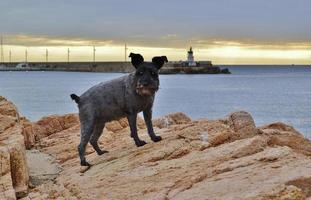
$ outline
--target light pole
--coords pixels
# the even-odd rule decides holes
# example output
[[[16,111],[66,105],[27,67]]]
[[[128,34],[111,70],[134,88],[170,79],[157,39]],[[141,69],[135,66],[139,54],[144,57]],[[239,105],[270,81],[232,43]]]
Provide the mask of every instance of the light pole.
[[[93,62],[95,62],[96,56],[95,58],[96,54],[96,49],[94,44],[93,49]]]
[[[28,60],[28,52],[26,48],[25,53],[25,61],[27,64]]]
[[[127,44],[125,42],[125,57],[124,58],[126,63],[127,61],[127,53],[128,47],[127,49]]]
[[[69,64],[70,60],[70,49],[68,47],[67,54],[67,61]]]
[[[48,49],[46,49],[46,55],[45,53],[46,60],[46,64],[48,61],[48,57],[49,53],[48,55]]]

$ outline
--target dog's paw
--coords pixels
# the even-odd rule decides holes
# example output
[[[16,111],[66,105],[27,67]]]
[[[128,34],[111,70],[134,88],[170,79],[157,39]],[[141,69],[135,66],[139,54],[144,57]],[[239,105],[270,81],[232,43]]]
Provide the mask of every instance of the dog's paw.
[[[96,153],[99,155],[102,155],[106,153],[110,153],[108,152],[110,151],[102,150]]]
[[[91,167],[91,164],[89,163],[85,160],[84,160],[80,162],[81,166],[86,166]]]
[[[137,147],[139,147],[143,146],[148,143],[144,142],[146,141],[140,140],[136,142],[135,143]]]
[[[156,136],[152,138],[153,143],[154,142],[157,142],[162,140],[162,137],[160,136]]]

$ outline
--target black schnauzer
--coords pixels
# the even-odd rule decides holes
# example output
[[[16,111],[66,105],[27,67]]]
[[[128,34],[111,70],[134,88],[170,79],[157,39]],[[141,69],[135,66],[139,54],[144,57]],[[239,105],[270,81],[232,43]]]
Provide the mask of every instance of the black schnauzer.
[[[152,110],[155,94],[159,87],[159,80],[158,73],[160,68],[168,61],[166,56],[153,57],[152,62],[144,62],[144,58],[139,54],[130,53],[132,65],[136,68],[136,71],[125,76],[103,83],[94,86],[81,95],[80,97],[74,94],[69,95],[78,104],[81,127],[81,140],[78,148],[81,164],[83,166],[91,166],[85,159],[85,147],[89,141],[99,156],[100,155],[108,151],[101,150],[98,145],[98,140],[101,135],[106,122],[119,119],[126,116],[130,124],[131,136],[138,147],[146,144],[146,142],[138,138],[136,123],[137,114],[142,111],[149,135],[153,142],[159,142],[162,138],[154,133],[152,122]]]

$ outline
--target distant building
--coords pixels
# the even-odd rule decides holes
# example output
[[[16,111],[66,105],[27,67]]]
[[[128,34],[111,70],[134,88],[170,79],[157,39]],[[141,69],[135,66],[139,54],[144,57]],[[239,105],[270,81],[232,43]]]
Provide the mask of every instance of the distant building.
[[[188,66],[196,66],[196,62],[194,60],[193,51],[191,46],[189,50],[187,53],[187,62]]]
[[[211,61],[195,61],[194,58],[194,53],[192,47],[190,47],[190,48],[187,52],[187,60],[185,61],[179,60],[181,61],[170,62],[168,63],[174,67],[183,67],[190,68],[207,67],[211,67],[213,66]],[[168,66],[168,65],[169,64],[165,65]]]

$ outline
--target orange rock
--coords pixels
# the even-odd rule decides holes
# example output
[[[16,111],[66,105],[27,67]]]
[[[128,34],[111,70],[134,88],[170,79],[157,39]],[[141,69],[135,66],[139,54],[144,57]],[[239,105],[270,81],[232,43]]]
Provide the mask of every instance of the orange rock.
[[[113,121],[106,123],[105,127],[106,127],[107,130],[116,133],[114,132],[118,132],[125,128],[128,128],[129,126],[127,118],[121,118],[121,119]],[[140,116],[137,116],[137,128],[143,129],[144,127],[145,129],[145,124],[143,120]]]
[[[310,140],[304,138],[302,134],[301,134],[291,126],[285,124],[280,122],[279,122],[261,127],[262,132],[269,137],[269,145],[287,146],[308,156],[311,156],[311,145]]]
[[[170,125],[179,124],[189,123],[191,120],[190,118],[183,113],[177,112],[179,113],[173,113],[157,119],[153,120],[153,125],[160,128],[164,128],[170,126]]]
[[[106,129],[113,132],[117,132],[123,129],[124,128],[120,123],[119,121],[114,121],[110,122],[105,125]]]
[[[34,124],[30,122],[30,121],[25,118],[22,117],[21,120],[22,128],[22,132],[24,137],[26,149],[30,149],[30,148],[34,147],[35,143],[38,141],[37,136],[37,131],[34,131],[34,127],[33,129]]]
[[[28,184],[29,180],[28,167],[26,160],[26,151],[24,143],[24,138],[22,134],[22,130],[20,126],[16,126],[10,130],[11,134],[7,141],[7,145],[9,150],[10,155],[11,171],[12,180],[16,195],[19,198],[26,196],[28,192]]]
[[[120,121],[111,123],[114,128],[108,127],[100,141],[102,148],[111,152],[98,157],[91,147],[87,147],[88,158],[93,166],[81,175],[76,146],[79,142],[79,127],[74,127],[49,136],[41,140],[42,151],[53,155],[62,162],[63,171],[56,180],[56,186],[44,184],[35,193],[42,195],[47,195],[53,191],[57,191],[53,197],[66,196],[71,196],[73,190],[75,198],[86,199],[96,199],[100,198],[113,199],[204,199],[208,198],[213,199],[287,199],[302,199],[308,197],[311,177],[311,159],[309,154],[311,150],[307,148],[302,148],[292,144],[293,140],[301,141],[302,136],[293,129],[279,125],[272,125],[259,129],[255,125],[251,116],[245,112],[232,113],[229,118],[220,120],[203,120],[193,121],[187,120],[180,123],[170,119],[171,123],[159,123],[155,130],[164,139],[157,143],[151,142],[145,129],[140,129],[139,133],[142,139],[148,141],[147,145],[137,148],[130,137],[128,127],[123,128]],[[283,139],[282,143],[272,138],[279,136]],[[305,139],[305,146],[311,145],[310,141]],[[292,136],[283,138],[286,134]]]
[[[44,118],[38,123],[31,123],[21,119],[26,135],[35,132],[34,141],[37,149],[54,157],[61,166],[63,170],[53,182],[46,182],[32,190],[29,195],[29,199],[166,199],[218,199],[222,200],[233,199],[245,200],[254,199],[310,199],[311,177],[311,141],[305,138],[292,127],[282,123],[276,123],[257,128],[251,115],[243,111],[230,114],[227,118],[216,120],[192,120],[180,113],[166,116],[154,121],[156,131],[164,140],[154,143],[150,140],[142,119],[138,119],[139,134],[142,139],[148,142],[145,146],[137,148],[129,134],[127,119],[122,119],[108,124],[98,144],[109,153],[98,156],[90,145],[87,146],[87,158],[93,166],[81,174],[77,150],[80,138],[80,128],[78,122],[74,116],[68,118],[61,116],[51,116]],[[12,194],[12,187],[17,184],[13,180],[15,176],[9,169],[10,152],[8,147],[3,148],[6,140],[2,140],[0,150],[1,161],[4,167],[0,169],[5,178],[1,177],[0,198],[7,192]],[[5,136],[17,134],[19,125],[17,121],[13,126],[6,125]],[[22,160],[20,156],[14,156],[18,160]],[[29,142],[34,140],[29,136]]]
[[[22,127],[20,123],[18,112],[15,106],[4,98],[0,97],[0,128],[0,139],[1,157],[0,164],[3,177],[1,175],[0,186],[0,197],[6,197],[3,199],[15,199],[15,195],[19,198],[26,196],[28,192],[28,180],[29,182],[28,168],[26,160],[25,148],[25,144]],[[12,195],[12,191],[14,191],[14,196]]]
[[[11,174],[10,158],[10,154],[9,151],[6,146],[3,146],[3,144],[1,144],[0,149],[0,166],[1,164],[0,171],[0,199],[16,200],[15,192],[13,186]]]
[[[31,149],[35,144],[37,142],[41,139],[50,135],[72,127],[78,125],[79,123],[78,115],[76,114],[68,114],[64,115],[53,115],[45,117],[44,117],[37,122],[31,122],[25,118],[21,118],[21,122],[23,129],[23,134],[25,138],[25,141],[26,149]]]
[[[7,129],[14,126],[17,122],[17,118],[15,117],[4,115],[0,114],[0,133],[2,133]],[[1,138],[1,134],[0,136]]]
[[[0,97],[0,114],[3,115],[10,116],[18,119],[19,118],[19,114],[15,105],[13,104],[5,98],[1,96]]]
[[[240,139],[250,137],[255,135],[259,133],[258,129],[256,128],[255,123],[251,115],[248,113],[244,111],[238,111],[240,112],[235,112],[229,115],[228,120],[228,122],[230,126],[234,131],[235,134],[231,137],[234,138],[238,138]]]
[[[63,116],[57,115],[53,115],[45,117],[44,117],[35,123],[37,125],[44,131],[41,132],[40,130],[40,138],[51,135],[52,134],[69,128],[73,126],[78,124],[79,122],[78,116],[75,114],[68,114],[66,115],[61,115]]]

